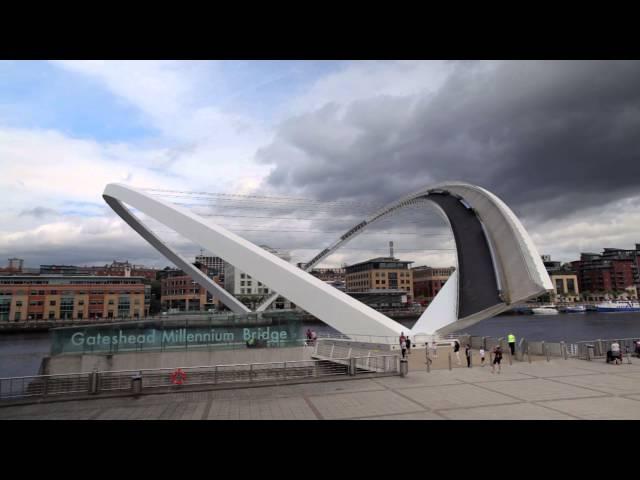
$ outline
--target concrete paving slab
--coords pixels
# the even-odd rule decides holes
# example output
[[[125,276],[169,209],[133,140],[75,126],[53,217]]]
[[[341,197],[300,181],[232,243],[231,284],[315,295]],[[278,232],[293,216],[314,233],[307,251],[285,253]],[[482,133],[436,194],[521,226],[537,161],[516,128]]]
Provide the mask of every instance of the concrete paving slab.
[[[601,373],[619,374],[620,373],[640,373],[640,362],[636,358],[636,363],[628,364],[625,359],[620,365],[611,364],[607,364],[606,361],[598,359],[593,361],[578,360],[574,360],[576,367]]]
[[[422,372],[412,372],[405,378],[397,376],[391,377],[386,377],[375,380],[375,382],[378,386],[396,389],[430,386],[449,385],[458,384],[462,383],[451,375],[450,372],[434,371],[430,373]]]
[[[421,411],[419,412],[407,413],[403,414],[393,415],[387,415],[371,417],[360,418],[359,420],[443,420],[445,418],[433,412]]]
[[[521,403],[517,404],[494,406],[475,407],[462,409],[444,410],[439,410],[437,413],[448,419],[461,420],[570,420],[575,418],[541,406],[529,403]]]
[[[235,400],[213,400],[208,414],[208,419],[217,420],[273,420],[296,419],[313,420],[318,419],[314,413],[303,398],[280,398],[278,399],[263,399],[253,400],[249,399]]]
[[[551,362],[539,362],[530,364],[526,363],[514,363],[512,367],[513,371],[542,378],[550,378],[558,376],[584,375],[597,373],[595,371],[580,367],[577,367],[561,363],[566,361],[560,360],[556,360]]]
[[[640,376],[637,378],[631,378],[627,376],[620,375],[600,374],[595,375],[564,377],[560,377],[554,378],[554,381],[573,385],[586,387],[600,391],[606,394],[623,395],[633,394],[637,393],[640,394]]]
[[[632,399],[608,396],[608,397],[578,399],[570,400],[558,400],[541,403],[544,407],[552,408],[571,415],[586,419],[600,420],[629,419],[640,420],[640,402]]]
[[[359,392],[308,397],[310,401],[325,419],[342,419],[369,416],[378,416],[414,412],[421,409],[421,405],[409,400],[398,394],[388,390],[365,392]]]
[[[305,395],[309,396],[336,393],[363,392],[368,391],[378,391],[385,388],[372,379],[357,379],[355,380],[348,380],[333,382],[325,382],[290,385],[284,387],[289,395]],[[384,379],[395,379],[401,377],[384,377]]]
[[[429,387],[405,389],[401,391],[405,396],[432,410],[437,410],[447,408],[468,407],[486,405],[495,405],[518,402],[519,401],[496,392],[491,392],[477,386],[466,384],[460,385],[449,385],[433,387]]]
[[[552,381],[544,379],[533,379],[529,380],[525,380],[506,382],[483,383],[482,387],[499,392],[509,392],[508,394],[519,399],[527,401],[535,401],[596,396],[603,395],[601,393],[567,384],[562,384]]]
[[[525,374],[503,366],[501,373],[497,373],[491,374],[491,367],[485,367],[462,369],[454,370],[450,372],[450,376],[464,382],[472,383],[514,380],[530,379],[535,378],[530,375]]]

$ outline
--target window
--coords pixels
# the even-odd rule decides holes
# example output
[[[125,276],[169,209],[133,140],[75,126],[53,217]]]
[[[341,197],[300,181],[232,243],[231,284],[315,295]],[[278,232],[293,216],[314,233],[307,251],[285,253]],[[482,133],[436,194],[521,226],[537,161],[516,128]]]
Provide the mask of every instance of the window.
[[[55,313],[54,311],[50,311],[48,315],[48,319],[50,320],[54,320],[55,318]]]
[[[15,312],[14,316],[14,320],[17,321],[19,321],[21,318],[21,312]]]
[[[56,301],[54,300],[53,300],[49,302],[50,306],[54,306],[56,305]]]
[[[22,307],[23,303],[22,301],[16,301],[16,307]]]

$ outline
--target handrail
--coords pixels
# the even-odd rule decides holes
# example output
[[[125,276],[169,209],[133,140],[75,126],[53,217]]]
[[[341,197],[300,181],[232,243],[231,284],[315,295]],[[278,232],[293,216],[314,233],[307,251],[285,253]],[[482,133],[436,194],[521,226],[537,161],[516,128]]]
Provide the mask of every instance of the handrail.
[[[71,394],[96,394],[100,391],[125,391],[129,390],[138,395],[142,390],[163,387],[181,388],[171,382],[171,376],[163,374],[180,369],[185,372],[192,385],[199,385],[264,381],[298,380],[302,378],[337,375],[357,375],[357,371],[353,371],[341,362],[353,362],[367,373],[387,375],[399,373],[396,362],[389,362],[384,359],[398,355],[385,354],[373,357],[357,356],[349,358],[345,357],[331,359],[328,365],[326,359],[295,360],[274,362],[225,364],[184,367],[98,371],[0,378],[0,400],[33,397],[44,397]]]

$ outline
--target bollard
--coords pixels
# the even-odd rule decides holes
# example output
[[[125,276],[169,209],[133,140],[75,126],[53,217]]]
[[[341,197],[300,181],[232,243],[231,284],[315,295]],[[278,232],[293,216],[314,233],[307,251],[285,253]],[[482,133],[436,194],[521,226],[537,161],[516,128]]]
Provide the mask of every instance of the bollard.
[[[408,360],[406,359],[401,359],[400,362],[400,376],[402,377],[406,377],[408,372]]]
[[[98,392],[98,374],[99,376],[97,369],[95,369],[90,373],[89,378],[89,394],[97,394]]]
[[[142,376],[139,372],[138,374],[132,376],[131,381],[131,388],[133,395],[137,395],[141,394],[142,390]]]
[[[510,350],[508,350],[507,353],[509,361],[509,364],[511,367],[512,363],[512,356]]]
[[[449,352],[448,355],[448,363],[449,369],[451,372],[452,368],[452,363],[451,352]]]
[[[566,343],[563,341],[560,342],[561,354],[564,360],[567,360],[567,352]]]
[[[349,375],[351,376],[355,376],[356,374],[356,359],[357,358],[353,357],[349,359]]]

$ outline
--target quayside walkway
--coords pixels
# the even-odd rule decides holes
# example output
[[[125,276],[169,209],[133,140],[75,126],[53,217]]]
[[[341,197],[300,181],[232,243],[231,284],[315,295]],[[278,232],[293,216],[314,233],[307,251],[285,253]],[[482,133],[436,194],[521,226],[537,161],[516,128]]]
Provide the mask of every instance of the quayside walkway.
[[[502,374],[492,374],[490,366],[466,368],[419,370],[417,358],[407,377],[393,376],[301,384],[162,394],[133,397],[104,398],[0,407],[0,419],[186,419],[190,420],[285,419],[413,419],[417,420],[470,419],[640,419],[640,361],[634,359],[632,364],[611,365],[604,362],[555,358],[550,361],[515,362],[511,365],[503,362]]]

